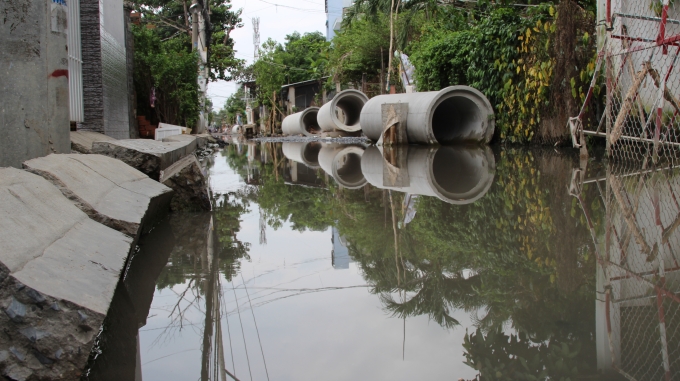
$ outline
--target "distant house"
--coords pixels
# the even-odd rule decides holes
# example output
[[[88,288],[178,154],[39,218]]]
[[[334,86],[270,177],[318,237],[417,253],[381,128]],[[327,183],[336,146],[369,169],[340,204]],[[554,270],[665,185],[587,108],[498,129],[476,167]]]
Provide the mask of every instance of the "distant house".
[[[318,80],[312,80],[289,84],[282,86],[282,97],[285,109],[287,114],[291,114],[305,109],[312,106],[321,107],[328,97],[323,87],[323,82],[329,77],[324,77]]]

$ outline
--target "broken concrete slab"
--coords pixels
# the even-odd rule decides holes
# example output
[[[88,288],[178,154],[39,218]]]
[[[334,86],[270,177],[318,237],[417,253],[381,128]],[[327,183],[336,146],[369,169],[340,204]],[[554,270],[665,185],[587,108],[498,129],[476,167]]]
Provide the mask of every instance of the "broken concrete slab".
[[[108,136],[103,134],[91,131],[71,131],[70,133],[71,147],[72,151],[87,154],[91,153],[92,147],[94,142],[101,141],[116,141],[117,139]]]
[[[160,171],[168,167],[183,157],[193,152],[189,143],[185,142],[165,142],[143,139],[132,139],[128,140],[120,140],[112,142],[97,142],[93,143],[92,153],[100,154],[118,159],[144,173],[153,179],[158,180],[160,175]]]
[[[131,248],[132,238],[90,219],[48,181],[37,175],[13,168],[0,168],[0,248],[0,321],[5,333],[0,336],[0,348],[9,348],[8,356],[0,364],[0,373],[34,379],[79,379],[111,301]]]
[[[187,156],[161,172],[160,182],[175,191],[170,206],[172,211],[211,211],[211,205],[207,189],[207,182],[195,155],[192,154]]]
[[[188,144],[187,148],[190,152],[194,152],[198,148],[198,144],[197,139],[194,135],[180,134],[182,135],[174,135],[163,138],[161,142],[167,142],[186,143]]]
[[[173,135],[162,139],[163,142],[189,142],[187,143],[195,142],[195,149],[203,149],[207,148],[209,144],[216,144],[217,140],[208,134],[200,134],[194,135],[183,134],[179,135]]]
[[[210,144],[217,144],[218,140],[213,137],[212,135],[208,134],[199,134],[195,135],[192,135],[196,137],[197,141],[198,148],[201,149],[205,148]]]
[[[27,161],[23,165],[26,170],[39,175],[50,181],[68,198],[91,218],[103,224],[137,239],[143,233],[153,227],[154,223],[165,216],[172,196],[171,189],[151,179],[146,175],[119,160],[102,155],[55,154]]]

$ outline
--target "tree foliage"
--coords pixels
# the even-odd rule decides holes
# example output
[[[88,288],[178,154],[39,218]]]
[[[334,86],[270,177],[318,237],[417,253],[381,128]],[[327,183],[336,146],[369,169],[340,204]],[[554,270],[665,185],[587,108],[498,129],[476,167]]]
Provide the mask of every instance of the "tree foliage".
[[[254,64],[252,70],[258,89],[257,94],[260,104],[266,104],[270,105],[273,94],[278,94],[282,86],[288,83],[294,83],[314,79],[320,79],[325,75],[328,58],[328,50],[329,44],[320,32],[307,33],[303,35],[296,32],[286,36],[284,45],[278,43],[271,38],[264,42],[260,50],[260,57]]]
[[[199,110],[197,76],[197,54],[186,48],[186,44],[191,42],[187,35],[181,35],[163,42],[158,33],[143,26],[133,26],[132,31],[135,38],[135,57],[134,80],[138,103],[137,113],[141,115],[156,116],[159,121],[172,124],[190,126],[197,122]],[[150,101],[155,96],[155,102]]]
[[[167,123],[190,126],[195,124],[198,119],[200,108],[198,100],[198,55],[192,51],[191,38],[191,14],[188,7],[192,4],[187,0],[133,0],[134,8],[142,14],[141,24],[131,27],[135,40],[135,86],[138,102],[138,113]],[[236,71],[243,65],[243,61],[235,57],[234,42],[229,33],[242,26],[240,15],[242,10],[233,10],[231,0],[204,0],[204,4],[210,7],[210,16],[212,29],[207,32],[210,37],[209,55],[210,79],[231,79],[231,73]],[[152,98],[156,99],[152,106]]]
[[[364,73],[371,78],[378,76],[387,65],[389,52],[389,26],[387,18],[383,16],[372,20],[358,20],[343,30],[338,32],[332,41],[332,48],[330,52],[329,65],[330,81],[345,84],[349,82],[360,83]]]

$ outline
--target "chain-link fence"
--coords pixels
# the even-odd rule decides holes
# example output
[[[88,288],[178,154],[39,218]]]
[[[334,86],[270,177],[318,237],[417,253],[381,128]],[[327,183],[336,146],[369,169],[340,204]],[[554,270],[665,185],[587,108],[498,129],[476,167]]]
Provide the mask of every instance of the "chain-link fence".
[[[639,165],[616,163],[608,167],[604,176],[586,181],[582,175],[573,177],[571,192],[580,202],[597,248],[597,333],[598,365],[602,370],[615,372],[629,380],[680,380],[680,170],[671,168],[661,169],[640,169]],[[590,219],[590,213],[580,191],[584,183],[594,183],[599,189],[599,195],[606,206],[606,216],[603,226],[595,226]]]
[[[590,91],[598,84],[596,78],[602,78],[607,90],[607,101],[605,114],[600,125],[582,127],[582,115],[569,121],[575,145],[583,144],[582,133],[606,138],[610,158],[617,161],[643,161],[651,158],[655,163],[666,159],[673,161],[680,153],[680,67],[680,1],[672,0],[605,0],[605,20],[600,20],[607,32],[599,58],[598,67],[604,67],[604,76],[600,77],[601,71],[596,73]],[[589,101],[589,96],[584,109]]]

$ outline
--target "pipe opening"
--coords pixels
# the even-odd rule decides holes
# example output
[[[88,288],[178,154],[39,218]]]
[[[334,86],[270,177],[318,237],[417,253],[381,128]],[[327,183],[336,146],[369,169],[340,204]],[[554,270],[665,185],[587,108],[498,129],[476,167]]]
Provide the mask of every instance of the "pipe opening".
[[[448,147],[442,147],[434,155],[432,166],[432,171],[436,185],[443,191],[449,195],[453,196],[458,195],[465,195],[477,188],[485,179],[486,174],[481,155],[472,155],[466,150],[458,150]]]
[[[303,153],[302,153],[305,163],[309,163],[313,166],[318,166],[319,157],[319,153],[322,147],[321,143],[314,142],[310,142],[304,146]]]
[[[453,95],[440,101],[436,107],[432,119],[432,130],[437,141],[441,144],[445,144],[463,140],[476,130],[481,130],[482,112],[475,102],[466,97]]]
[[[336,159],[337,174],[344,184],[342,185],[354,185],[359,184],[365,181],[365,179],[361,169],[361,155],[354,152],[350,152]]]
[[[353,127],[359,124],[361,111],[365,103],[364,100],[352,94],[342,97],[336,102],[336,115],[339,121],[346,126]]]
[[[318,125],[317,120],[317,115],[318,111],[310,111],[303,115],[305,116],[302,119],[302,124],[304,128],[308,133],[313,134],[317,134],[321,132],[321,130]]]

